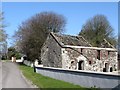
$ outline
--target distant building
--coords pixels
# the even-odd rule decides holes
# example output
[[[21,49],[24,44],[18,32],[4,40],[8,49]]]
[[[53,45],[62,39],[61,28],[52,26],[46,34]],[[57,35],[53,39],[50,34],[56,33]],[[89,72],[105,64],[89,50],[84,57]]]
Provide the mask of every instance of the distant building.
[[[44,67],[51,67],[60,68],[76,70],[82,70],[106,72],[110,72],[118,70],[118,66],[117,51],[110,43],[105,40],[104,39],[104,43],[102,43],[101,47],[92,47],[92,45],[88,42],[81,36],[78,36],[62,35],[54,33],[50,33],[46,40],[46,41],[43,46],[41,50],[41,59]]]

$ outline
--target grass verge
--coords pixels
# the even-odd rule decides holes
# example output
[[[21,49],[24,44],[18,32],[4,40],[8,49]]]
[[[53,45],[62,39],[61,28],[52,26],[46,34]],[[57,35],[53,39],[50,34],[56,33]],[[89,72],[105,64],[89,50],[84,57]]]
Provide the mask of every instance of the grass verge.
[[[0,60],[3,62],[13,62],[10,60]]]
[[[23,74],[28,80],[32,81],[33,84],[40,88],[52,88],[52,89],[53,90],[53,88],[55,89],[56,88],[62,90],[61,88],[70,88],[68,89],[73,88],[73,90],[77,90],[75,89],[79,90],[77,89],[82,90],[95,90],[95,88],[84,88],[78,85],[76,85],[66,82],[63,81],[50,78],[37,73],[33,72],[33,68],[23,65],[20,65],[20,69],[21,69]]]

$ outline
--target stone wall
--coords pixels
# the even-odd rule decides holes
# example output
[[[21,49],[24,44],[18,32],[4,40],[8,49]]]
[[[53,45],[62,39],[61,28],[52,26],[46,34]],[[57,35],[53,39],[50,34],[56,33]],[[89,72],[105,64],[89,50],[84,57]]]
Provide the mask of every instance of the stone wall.
[[[33,62],[25,60],[24,59],[23,64],[24,64],[28,66],[33,67]]]
[[[61,46],[62,45],[58,44],[63,42],[58,42],[54,36],[53,35],[49,35],[41,50],[41,60],[43,64],[44,67],[49,67],[62,68],[66,69],[81,70],[85,70],[105,72],[110,72],[118,70],[118,64],[117,55],[117,51],[116,51],[113,49],[104,48],[100,49],[102,48],[89,47],[85,48],[86,47],[79,47],[79,46],[76,48],[72,46],[70,47],[66,47],[65,45]]]
[[[89,71],[85,71],[79,70],[81,71],[72,70],[68,70],[60,68],[55,68],[45,67],[47,68],[43,67],[36,67],[36,72],[41,74],[45,76],[46,76],[56,79],[65,81],[71,83],[82,86],[83,87],[94,87],[103,89],[104,87],[104,90],[119,90],[120,86],[120,76],[117,74],[113,74],[109,72],[110,73],[104,72],[93,72],[91,71],[87,72]]]
[[[66,69],[82,70],[98,71],[107,71],[105,72],[109,71],[107,72],[112,71],[116,71],[118,69],[117,66],[118,63],[117,58],[117,52],[115,51],[110,51],[102,49],[102,50],[93,49],[79,48],[75,49],[77,48],[62,48],[62,67]]]
[[[61,59],[62,61],[61,54],[61,48],[55,40],[56,39],[52,39],[55,37],[53,37],[50,35],[49,35],[46,41],[43,46],[42,50],[41,51],[41,61],[42,59],[43,66],[47,67],[51,67],[62,68],[62,62]]]

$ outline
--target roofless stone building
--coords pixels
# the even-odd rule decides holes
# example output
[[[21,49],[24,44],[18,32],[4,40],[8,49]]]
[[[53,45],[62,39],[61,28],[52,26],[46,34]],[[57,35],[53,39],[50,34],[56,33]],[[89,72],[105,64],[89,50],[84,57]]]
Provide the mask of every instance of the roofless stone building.
[[[80,70],[95,71],[106,72],[110,72],[118,70],[117,50],[108,42],[105,39],[104,41],[99,48],[97,47],[92,47],[92,45],[88,42],[81,36],[75,36],[65,35],[53,33],[51,32],[48,36],[45,43],[44,44],[41,50],[41,59],[44,67],[51,67],[60,68],[76,70]]]

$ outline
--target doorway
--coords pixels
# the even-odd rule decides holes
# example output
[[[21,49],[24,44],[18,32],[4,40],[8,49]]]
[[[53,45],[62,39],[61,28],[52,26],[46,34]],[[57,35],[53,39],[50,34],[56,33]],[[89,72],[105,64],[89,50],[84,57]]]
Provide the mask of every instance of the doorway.
[[[112,66],[111,68],[110,66],[110,72],[114,71],[113,70]]]
[[[105,63],[105,71],[108,72],[109,70],[109,64],[107,63]]]
[[[79,61],[78,64],[78,70],[84,70],[84,61]]]

